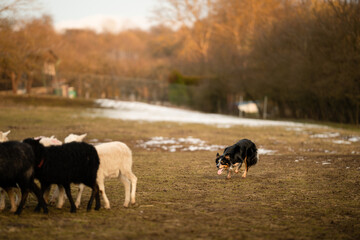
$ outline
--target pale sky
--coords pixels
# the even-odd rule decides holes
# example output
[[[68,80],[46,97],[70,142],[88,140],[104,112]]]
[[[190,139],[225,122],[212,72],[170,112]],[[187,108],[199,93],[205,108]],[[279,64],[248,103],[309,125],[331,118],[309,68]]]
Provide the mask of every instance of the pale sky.
[[[125,29],[137,27],[143,29],[148,29],[151,25],[152,10],[158,5],[159,1],[157,0],[38,0],[41,4],[44,12],[49,14],[53,17],[55,28],[59,30],[66,28],[90,28],[99,31],[106,29],[114,32]]]

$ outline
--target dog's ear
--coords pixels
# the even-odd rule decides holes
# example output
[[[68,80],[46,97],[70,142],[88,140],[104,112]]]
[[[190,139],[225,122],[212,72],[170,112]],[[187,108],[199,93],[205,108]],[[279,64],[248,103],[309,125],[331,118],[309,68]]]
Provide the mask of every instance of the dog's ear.
[[[230,160],[230,155],[228,153],[226,156],[225,154],[225,159]]]
[[[216,157],[219,157],[220,156],[218,152],[216,155]]]

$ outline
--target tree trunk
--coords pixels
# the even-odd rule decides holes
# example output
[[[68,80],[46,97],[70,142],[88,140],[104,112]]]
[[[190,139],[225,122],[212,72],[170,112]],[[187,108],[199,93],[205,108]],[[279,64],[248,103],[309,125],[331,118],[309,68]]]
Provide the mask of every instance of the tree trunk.
[[[20,79],[20,74],[16,75],[15,72],[11,72],[11,76],[12,88],[13,94],[15,94],[16,96],[18,88],[18,83]]]
[[[28,76],[26,84],[26,93],[28,94],[32,93],[31,92],[33,81],[34,79],[33,74],[28,74]]]

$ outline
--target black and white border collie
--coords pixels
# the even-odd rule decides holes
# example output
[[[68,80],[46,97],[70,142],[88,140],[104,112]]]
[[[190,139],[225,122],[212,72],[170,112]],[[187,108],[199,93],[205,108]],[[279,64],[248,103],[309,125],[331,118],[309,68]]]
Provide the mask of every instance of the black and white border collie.
[[[242,139],[233,145],[226,148],[221,156],[217,152],[216,159],[216,165],[218,169],[218,175],[222,175],[223,169],[228,171],[227,179],[231,179],[231,170],[234,168],[235,173],[238,173],[243,163],[245,164],[245,171],[242,176],[245,179],[249,168],[257,163],[258,159],[258,154],[256,145],[251,141],[247,139]]]

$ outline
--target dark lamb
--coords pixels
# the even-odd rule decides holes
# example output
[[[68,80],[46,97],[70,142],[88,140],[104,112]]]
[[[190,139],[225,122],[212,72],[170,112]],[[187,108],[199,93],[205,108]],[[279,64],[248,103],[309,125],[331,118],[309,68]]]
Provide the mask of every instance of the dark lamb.
[[[39,188],[34,181],[34,177],[35,157],[32,148],[28,144],[15,141],[10,141],[8,142],[0,143],[0,187],[6,190],[15,187],[19,186],[21,190],[21,201],[15,213],[20,216],[28,195],[30,191],[34,192],[38,200],[38,204],[37,209],[39,212],[40,207],[44,209],[44,214],[48,212],[46,205]]]
[[[92,193],[88,203],[87,210],[91,209],[94,197],[96,198],[95,210],[99,210],[100,206],[100,201],[99,188],[96,179],[99,166],[99,157],[96,150],[92,145],[82,142],[73,142],[57,146],[44,147],[38,140],[29,138],[22,141],[31,145],[35,154],[36,163],[35,178],[40,181],[42,194],[53,184],[62,185],[64,188],[71,205],[70,212],[76,212],[76,208],[71,193],[70,184],[74,183],[78,184],[82,183],[91,188],[92,188]]]

